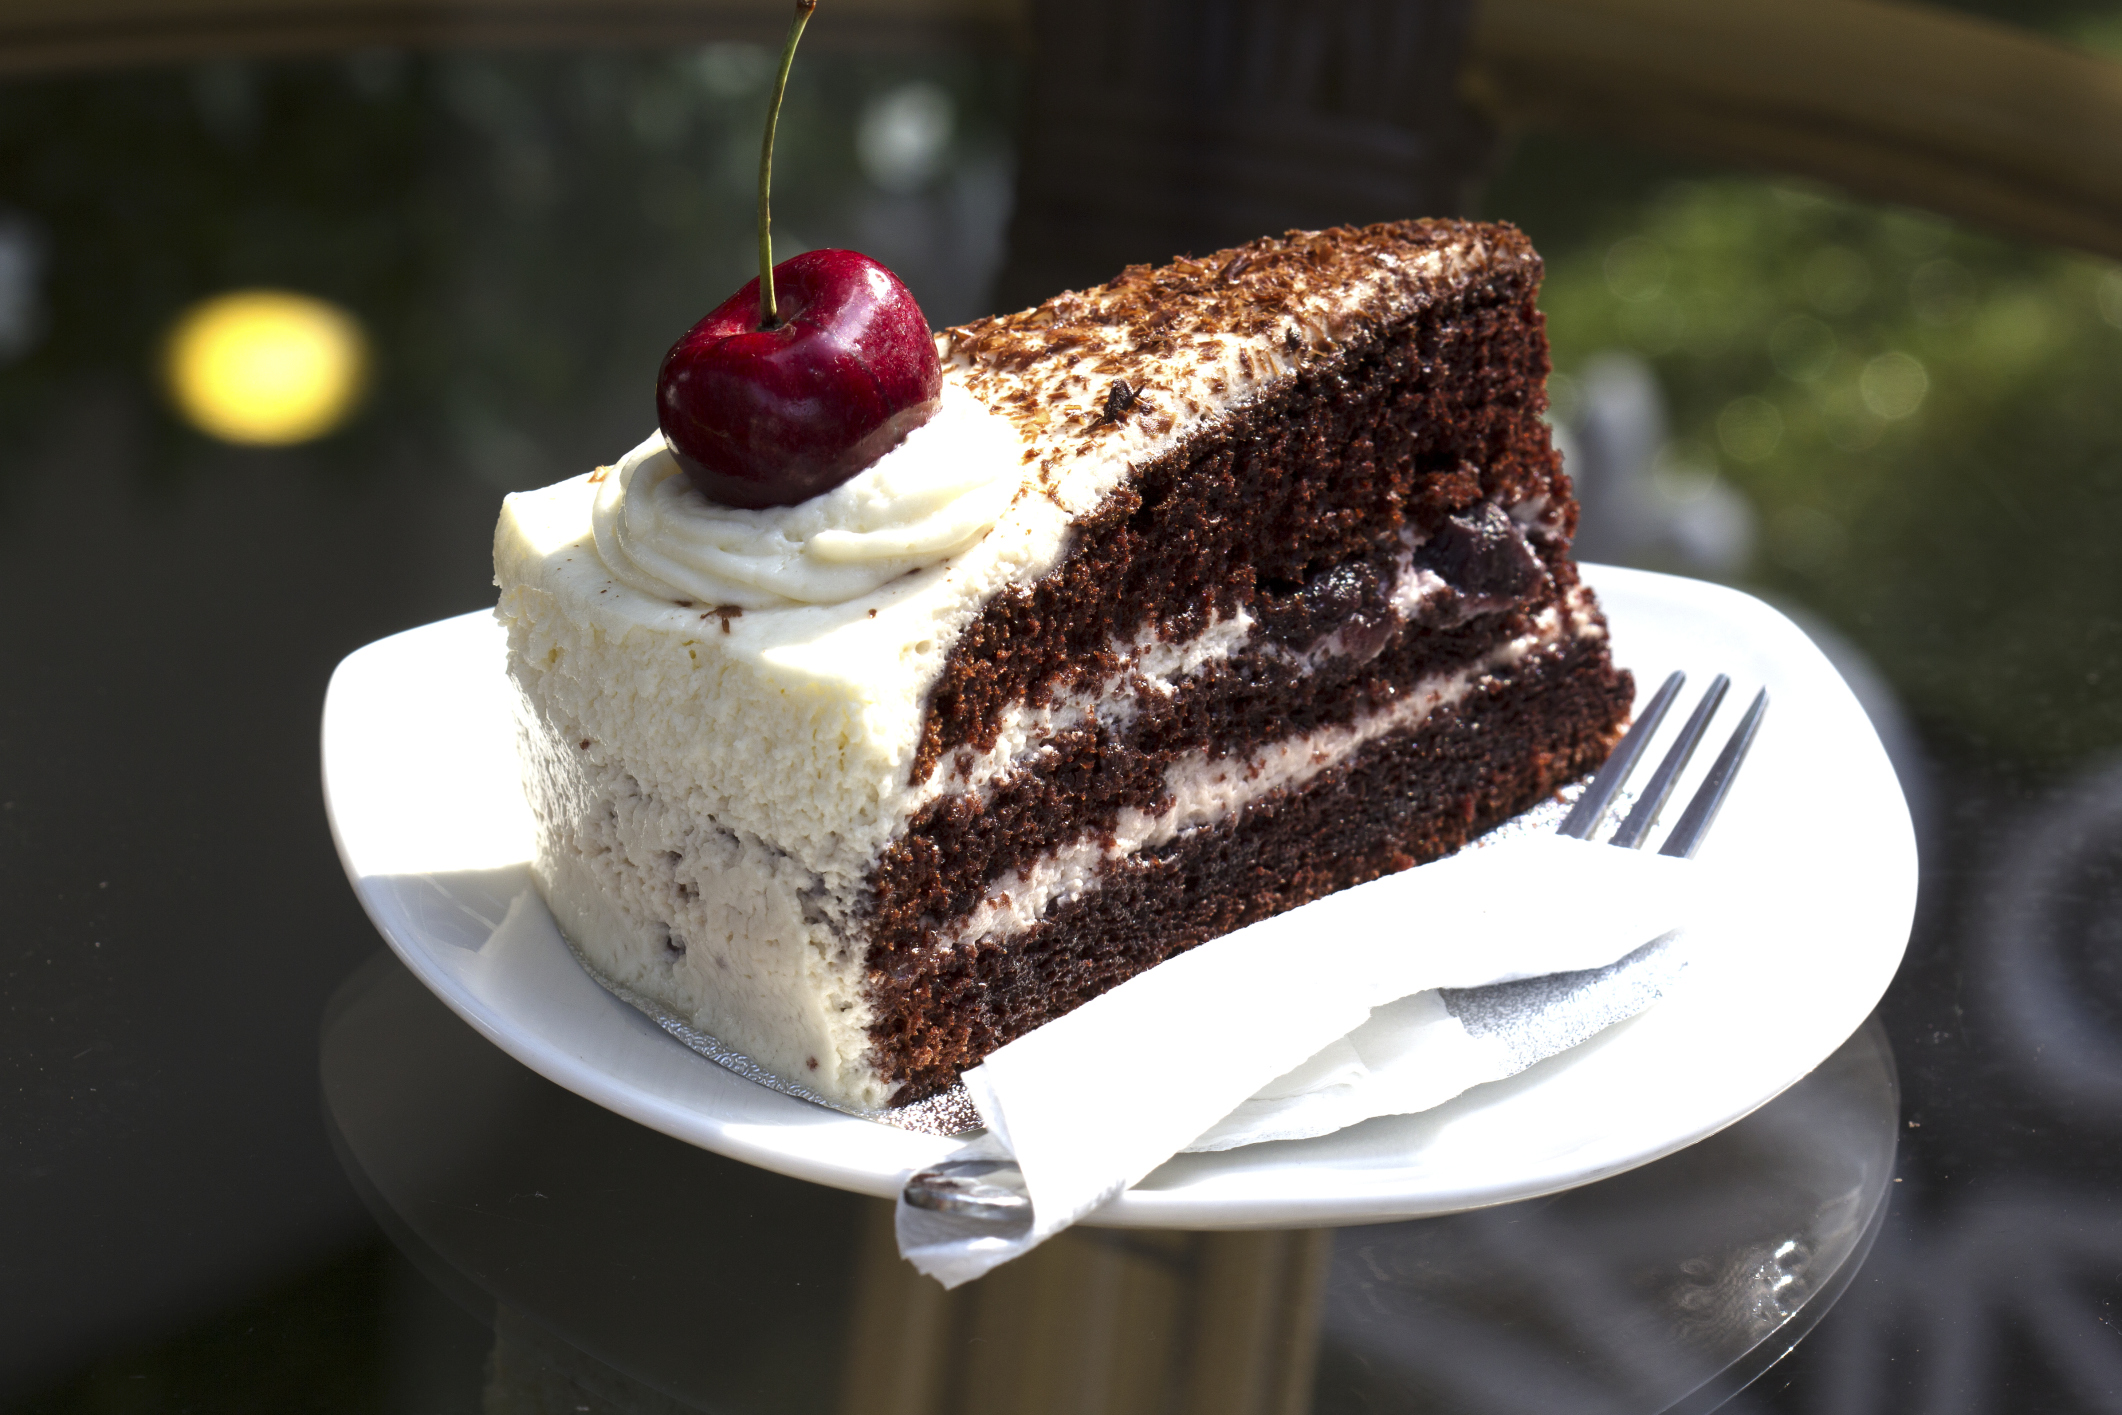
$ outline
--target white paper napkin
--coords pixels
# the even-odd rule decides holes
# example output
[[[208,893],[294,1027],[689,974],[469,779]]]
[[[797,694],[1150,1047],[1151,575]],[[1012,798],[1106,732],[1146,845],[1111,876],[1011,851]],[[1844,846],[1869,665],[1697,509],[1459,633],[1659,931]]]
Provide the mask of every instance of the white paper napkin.
[[[1517,837],[1359,886],[1225,936],[1171,959],[995,1052],[962,1078],[988,1130],[952,1158],[1011,1158],[1022,1173],[1032,1213],[1013,1222],[981,1222],[898,1204],[901,1254],[949,1287],[974,1278],[1069,1226],[1180,1151],[1323,1133],[1375,1115],[1418,1111],[1575,1043],[1654,996],[1677,959],[1664,944],[1699,908],[1702,868],[1688,861],[1543,834]],[[1589,996],[1593,1003],[1558,1012],[1529,1040],[1506,1022],[1526,1007],[1468,1008],[1462,991],[1525,979],[1523,1001]],[[1587,979],[1564,979],[1625,960],[1637,965],[1586,992]]]
[[[1256,1143],[1317,1137],[1378,1116],[1413,1114],[1439,1105],[1478,1084],[1513,1076],[1548,1057],[1570,1049],[1658,1001],[1685,966],[1686,956],[1671,932],[1605,967],[1467,989],[1433,989],[1376,1008],[1361,1027],[1263,1088],[1187,1147],[1186,1152],[1222,1151]]]

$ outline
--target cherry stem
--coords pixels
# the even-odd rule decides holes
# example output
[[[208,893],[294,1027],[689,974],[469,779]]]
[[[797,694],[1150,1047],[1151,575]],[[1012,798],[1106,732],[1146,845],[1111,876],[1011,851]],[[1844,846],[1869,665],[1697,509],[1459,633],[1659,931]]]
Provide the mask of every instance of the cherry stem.
[[[761,151],[757,221],[760,268],[760,329],[777,328],[781,324],[774,289],[769,195],[773,149],[779,114],[797,45],[818,0],[796,0],[795,13],[771,96]]]

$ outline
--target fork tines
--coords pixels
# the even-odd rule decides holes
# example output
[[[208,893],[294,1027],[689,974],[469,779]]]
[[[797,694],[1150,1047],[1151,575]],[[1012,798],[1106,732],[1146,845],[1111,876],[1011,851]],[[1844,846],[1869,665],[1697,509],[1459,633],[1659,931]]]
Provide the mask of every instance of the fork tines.
[[[1619,743],[1559,827],[1559,834],[1589,841],[1602,824],[1615,799],[1635,769],[1684,684],[1685,673],[1672,672]],[[1765,687],[1758,692],[1659,853],[1671,856],[1692,857],[1710,828],[1755,737],[1767,705],[1768,693]],[[1609,844],[1641,849],[1728,690],[1730,679],[1720,673],[1693,712]]]

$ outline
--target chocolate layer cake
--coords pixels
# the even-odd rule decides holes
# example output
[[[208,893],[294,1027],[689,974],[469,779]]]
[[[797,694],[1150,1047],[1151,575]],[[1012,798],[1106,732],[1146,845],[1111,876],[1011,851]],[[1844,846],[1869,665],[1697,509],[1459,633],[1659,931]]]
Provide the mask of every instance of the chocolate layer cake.
[[[1258,241],[943,333],[944,411],[854,482],[799,506],[757,513],[713,506],[691,489],[657,436],[613,467],[507,501],[495,547],[543,893],[592,969],[829,1101],[866,1108],[931,1094],[996,1047],[1181,949],[1332,891],[1443,855],[1600,762],[1625,720],[1633,685],[1610,661],[1602,618],[1566,552],[1577,512],[1542,418],[1547,361],[1535,253],[1510,227],[1427,220]]]

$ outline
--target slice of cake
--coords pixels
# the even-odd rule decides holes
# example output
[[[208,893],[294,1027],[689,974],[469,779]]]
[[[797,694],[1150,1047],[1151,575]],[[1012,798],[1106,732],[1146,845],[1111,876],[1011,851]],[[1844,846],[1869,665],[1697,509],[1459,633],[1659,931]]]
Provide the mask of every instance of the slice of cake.
[[[507,501],[495,544],[542,892],[590,968],[784,1078],[843,1106],[876,1107],[932,1094],[993,1049],[1179,950],[1322,895],[1447,853],[1602,761],[1627,715],[1633,684],[1610,660],[1602,618],[1567,553],[1577,511],[1543,420],[1546,356],[1537,255],[1510,226],[1427,221],[1291,235],[1151,270],[942,334],[942,410],[854,481],[800,505],[749,512],[707,502],[655,437],[613,467]]]

